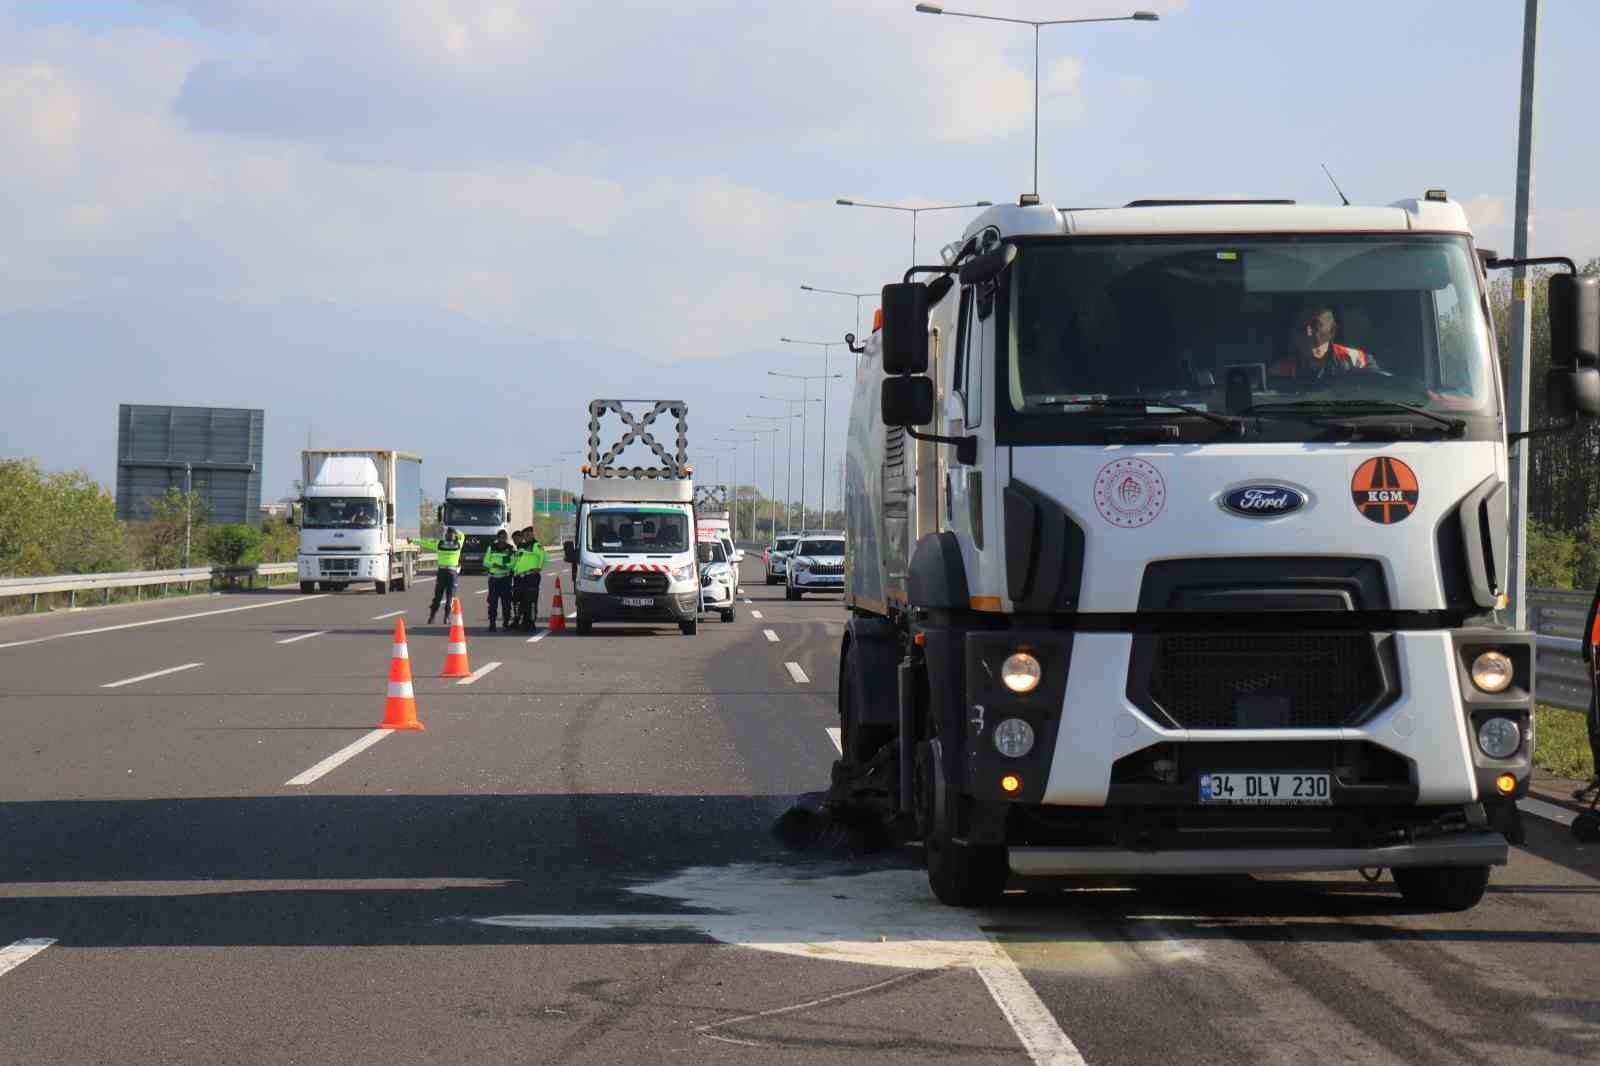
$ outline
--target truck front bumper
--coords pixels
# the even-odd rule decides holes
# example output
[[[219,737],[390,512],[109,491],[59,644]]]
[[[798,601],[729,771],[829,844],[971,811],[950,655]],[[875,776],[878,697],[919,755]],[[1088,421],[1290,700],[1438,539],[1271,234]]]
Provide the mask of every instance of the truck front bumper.
[[[1471,832],[1406,844],[1361,848],[1272,848],[1133,850],[1111,847],[1012,846],[1009,850],[1010,867],[1017,875],[1048,877],[1100,875],[1192,875],[1302,872],[1387,867],[1506,865],[1508,858],[1508,842],[1497,832]]]

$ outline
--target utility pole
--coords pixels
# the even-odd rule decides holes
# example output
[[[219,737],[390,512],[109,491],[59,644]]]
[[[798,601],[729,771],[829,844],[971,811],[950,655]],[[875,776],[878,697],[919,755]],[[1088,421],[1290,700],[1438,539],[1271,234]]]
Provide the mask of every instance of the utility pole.
[[[1539,0],[1525,0],[1513,245],[1513,256],[1520,259],[1530,255],[1532,219],[1533,152]],[[1511,432],[1527,431],[1530,422],[1531,340],[1532,295],[1528,267],[1513,267],[1510,333]],[[1529,441],[1525,439],[1516,444],[1509,466],[1511,510],[1511,578],[1508,591],[1511,626],[1520,630],[1527,626],[1526,577],[1527,486]]]
[[[183,556],[183,567],[187,569],[190,565],[192,525],[192,464],[185,461],[185,532]]]

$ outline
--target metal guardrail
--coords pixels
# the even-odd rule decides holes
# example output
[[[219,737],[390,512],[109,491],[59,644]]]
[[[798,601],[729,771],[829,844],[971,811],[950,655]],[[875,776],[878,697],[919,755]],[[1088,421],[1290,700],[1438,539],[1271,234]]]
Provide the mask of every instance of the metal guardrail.
[[[160,586],[163,597],[171,586],[178,585],[187,588],[203,580],[211,585],[222,581],[235,588],[242,580],[247,587],[254,587],[256,578],[297,574],[297,562],[290,561],[233,567],[195,567],[161,570],[19,578],[0,578],[0,598],[32,596],[32,609],[37,610],[39,596],[67,592],[70,607],[76,607],[79,592],[101,592],[101,603],[107,603],[113,590],[130,588],[141,589]],[[437,557],[434,553],[419,553],[416,560],[420,564],[435,562]]]
[[[1537,698],[1541,703],[1576,711],[1586,711],[1589,707],[1591,684],[1587,666],[1582,662],[1583,629],[1591,599],[1591,593],[1529,588],[1528,593],[1529,625],[1538,635],[1536,673]]]

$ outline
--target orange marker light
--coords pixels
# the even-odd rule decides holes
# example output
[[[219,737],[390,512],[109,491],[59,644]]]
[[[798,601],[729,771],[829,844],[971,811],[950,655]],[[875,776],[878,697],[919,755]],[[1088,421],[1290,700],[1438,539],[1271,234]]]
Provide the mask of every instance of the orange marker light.
[[[1019,777],[1013,774],[1008,774],[1003,776],[1000,783],[1003,790],[1008,793],[1016,793],[1022,787],[1022,783]]]
[[[873,324],[873,332],[881,331],[883,314],[881,306],[874,311]]]
[[[923,647],[926,643],[926,633],[919,632],[914,635],[913,640],[914,645],[918,647]]]
[[[1517,783],[1515,776],[1509,773],[1503,773],[1496,778],[1496,786],[1499,792],[1503,795],[1509,795],[1514,792]]]

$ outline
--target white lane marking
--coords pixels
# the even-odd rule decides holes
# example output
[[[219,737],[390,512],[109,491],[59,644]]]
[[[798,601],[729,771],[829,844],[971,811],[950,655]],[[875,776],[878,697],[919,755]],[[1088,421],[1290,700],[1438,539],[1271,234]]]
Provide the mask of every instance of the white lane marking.
[[[975,969],[1032,1061],[1040,1066],[1086,1066],[1085,1059],[1057,1022],[1015,963],[994,938],[985,933],[993,948],[993,959],[976,963]]]
[[[825,730],[836,749],[842,756],[842,730],[838,727],[826,727]]]
[[[19,966],[57,942],[55,938],[44,938],[27,938],[16,941],[4,948],[0,948],[0,976]]]
[[[1570,826],[1576,817],[1573,811],[1530,797],[1518,801],[1517,806],[1525,813],[1565,826]]]
[[[525,643],[534,644],[539,642],[549,635],[549,631],[545,630],[528,639]]]
[[[577,618],[577,614],[574,612],[564,615],[569,620],[574,620]]]
[[[776,643],[780,641],[779,637],[773,629],[764,629],[763,634],[768,641]]]
[[[323,598],[329,594],[302,595],[277,601],[182,615],[87,629],[0,644],[0,649],[13,648],[73,637],[98,634],[140,627],[276,606],[301,603]]]
[[[279,645],[289,644],[327,634],[329,630],[315,631],[302,634],[289,638],[277,641]]]
[[[300,774],[285,782],[286,786],[298,786],[309,785],[337,767],[391,734],[393,730],[379,728],[373,730],[358,740],[319,762]]]
[[[752,604],[753,600],[747,597],[742,601],[748,604]]]
[[[752,610],[751,614],[753,618],[759,620],[763,619],[763,614],[758,610]]]
[[[468,676],[457,681],[457,685],[469,685],[480,679],[493,671],[503,664],[498,661],[493,661],[487,663],[470,674]]]
[[[745,594],[745,589],[742,587],[738,587],[736,591],[741,595]]]
[[[192,669],[204,665],[198,661],[140,675],[101,685],[100,687],[107,689],[118,688],[130,684]]]
[[[478,595],[486,595],[489,589],[485,588],[478,590],[473,594]]]
[[[787,661],[783,664],[793,680],[798,683],[808,683],[809,679],[798,663],[791,661]]]
[[[372,620],[383,620],[405,614],[407,612],[403,609],[374,616]]]
[[[414,579],[414,584],[419,584],[436,580],[436,576],[428,576]]]

